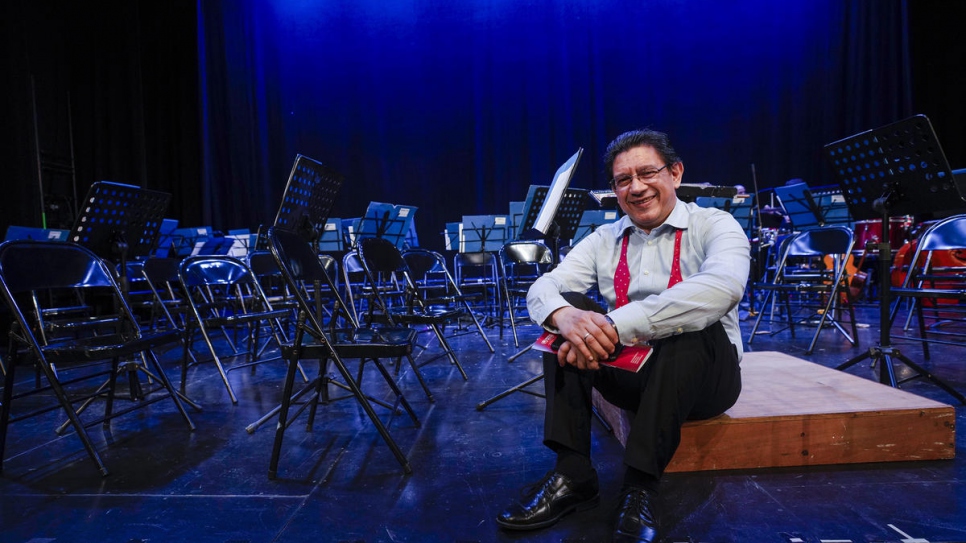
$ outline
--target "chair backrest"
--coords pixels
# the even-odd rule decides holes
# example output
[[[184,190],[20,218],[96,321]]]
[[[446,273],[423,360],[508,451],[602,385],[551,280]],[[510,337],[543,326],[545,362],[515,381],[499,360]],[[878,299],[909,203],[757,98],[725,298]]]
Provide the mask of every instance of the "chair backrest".
[[[966,215],[957,215],[942,220],[925,231],[919,241],[919,248],[923,251],[966,249]]]
[[[418,249],[410,249],[403,253],[403,257],[414,279],[424,286],[440,286],[450,284],[455,287],[455,281],[447,266],[446,261],[442,254],[432,250]]]
[[[179,270],[181,259],[170,257],[153,257],[144,261],[141,271],[153,295],[157,307],[161,309],[170,324],[179,327],[184,327],[183,313],[187,310],[180,281]],[[158,324],[157,319],[152,318],[151,328],[155,328]]]
[[[500,251],[500,261],[503,277],[509,280],[517,279],[532,280],[549,270],[552,266],[554,261],[552,252],[543,242],[533,241],[516,241],[505,244]]]
[[[220,285],[229,286],[239,284],[257,284],[254,275],[245,263],[233,257],[221,255],[196,255],[185,258],[181,263],[179,274],[182,284],[186,287],[193,287],[205,285]]]
[[[826,226],[794,234],[782,243],[783,251],[773,280],[780,282],[822,281],[827,283],[829,279],[837,288],[841,279],[846,276],[845,272],[854,244],[853,232],[850,228],[843,226]],[[817,259],[822,259],[821,266],[817,269],[813,264]]]
[[[267,251],[257,251],[248,253],[247,258],[249,268],[257,277],[267,277],[280,275],[281,272],[272,254]]]
[[[140,334],[140,327],[110,268],[102,259],[85,247],[67,242],[15,240],[0,244],[0,282],[5,300],[21,327],[21,331],[39,345],[47,343],[55,335],[74,333],[87,322],[91,331],[94,326],[108,327],[115,333],[124,333],[132,336]],[[88,290],[96,290],[99,297],[109,295],[112,299],[86,299],[82,293]],[[56,321],[70,322],[79,316],[82,320],[61,326],[51,324]]]
[[[530,264],[546,266],[552,265],[553,261],[553,255],[550,249],[546,245],[541,242],[535,241],[516,241],[505,244],[501,249],[500,254],[502,261],[506,264]]]
[[[921,284],[920,276],[939,274],[949,276],[946,280],[959,280],[962,270],[966,265],[966,260],[962,256],[963,250],[966,250],[966,215],[957,215],[937,221],[922,231],[916,240],[912,242],[915,248],[911,257],[896,256],[896,270],[908,270],[902,281],[902,288]],[[931,279],[933,287],[937,287],[934,278]],[[941,287],[950,288],[947,283]]]
[[[179,278],[178,272],[181,260],[182,259],[169,257],[156,257],[145,260],[141,271],[149,282],[156,286],[163,283],[178,282]]]
[[[332,280],[335,285],[338,286],[338,280],[339,268],[337,259],[332,255],[320,253],[318,255],[318,259],[325,272]]]
[[[398,248],[391,242],[384,238],[367,238],[360,241],[357,250],[364,267],[371,273],[379,273],[408,272],[408,267]]]
[[[794,236],[789,242],[785,250],[785,255],[793,257],[806,257],[832,255],[846,255],[852,252],[853,244],[853,231],[845,226],[826,226],[826,227],[805,231]]]
[[[296,282],[309,282],[320,281],[324,283],[331,283],[331,277],[317,252],[298,233],[273,227],[269,229],[268,234],[269,246],[277,267],[283,275]]]
[[[444,258],[438,253],[424,249],[411,249],[403,252],[403,257],[414,278],[419,279],[425,279],[430,273],[441,273],[446,270]]]
[[[39,242],[24,240],[16,240],[3,243],[0,247],[0,273],[5,289],[14,294],[35,290],[65,288],[102,287],[117,287],[109,269],[98,256],[82,246],[63,242]]]
[[[488,252],[467,252],[463,253],[457,253],[454,257],[454,263],[455,279],[458,284],[463,285],[469,283],[474,283],[478,284],[482,282],[494,284],[498,283],[499,271],[499,265],[497,257],[494,253]]]
[[[318,312],[309,303],[305,289],[305,284],[318,282],[329,288],[345,318],[352,326],[356,326],[357,320],[346,311],[346,305],[336,287],[334,258],[328,255],[319,255],[314,248],[297,233],[287,230],[271,227],[267,233],[268,244],[277,266],[300,306],[305,312],[315,328],[321,330],[322,324],[317,319]]]

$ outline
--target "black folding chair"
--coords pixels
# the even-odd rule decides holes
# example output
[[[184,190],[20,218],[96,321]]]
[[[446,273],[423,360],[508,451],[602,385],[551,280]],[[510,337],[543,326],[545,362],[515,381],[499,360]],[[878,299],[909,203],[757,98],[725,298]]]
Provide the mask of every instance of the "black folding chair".
[[[518,347],[519,343],[516,326],[518,322],[530,317],[517,316],[521,307],[525,309],[525,300],[528,289],[536,279],[551,268],[554,262],[552,251],[544,243],[537,241],[516,241],[504,244],[499,253],[501,270],[501,288],[503,300],[506,304],[506,312],[514,338],[514,345]]]
[[[87,428],[169,397],[191,430],[195,427],[152,350],[181,341],[179,330],[169,329],[148,333],[142,331],[110,268],[94,253],[80,245],[52,242],[12,241],[0,245],[0,285],[13,317],[0,418],[0,471],[10,423],[58,409],[64,410],[72,427],[102,474],[107,475],[108,471],[96,450]],[[43,379],[17,383],[16,368],[29,364],[37,366]],[[27,396],[47,395],[51,405],[36,407],[36,403],[23,401]],[[99,398],[104,400],[104,411],[100,416],[88,417],[91,408]],[[127,395],[117,394],[118,376],[127,376]],[[34,410],[13,414],[14,403],[34,406]],[[132,399],[129,407],[115,409],[115,399]],[[103,383],[95,388],[89,381],[99,379]],[[141,375],[148,377],[142,384]]]
[[[215,255],[186,257],[180,264],[179,277],[191,309],[193,327],[199,331],[226,387],[232,404],[238,401],[228,378],[228,371],[266,362],[279,358],[260,358],[260,354],[264,349],[260,339],[261,330],[266,326],[270,331],[269,339],[281,344],[287,340],[281,321],[291,316],[290,309],[275,309],[265,294],[258,279],[247,265],[234,257]],[[226,368],[215,345],[216,334],[220,335],[229,349],[227,356],[232,357],[245,354],[248,361]],[[240,329],[244,332],[245,350],[237,346],[237,333]]]
[[[332,401],[327,392],[329,384],[348,390],[362,407],[406,473],[411,473],[412,469],[408,461],[373,408],[374,399],[361,390],[362,369],[367,362],[374,364],[396,398],[396,405],[387,405],[394,414],[397,405],[401,405],[417,427],[421,424],[404,396],[383,364],[382,359],[400,359],[412,353],[416,333],[413,329],[397,327],[360,328],[336,290],[312,246],[295,232],[271,227],[268,232],[269,245],[285,280],[299,305],[299,313],[294,340],[283,344],[280,352],[289,364],[284,384],[281,405],[261,420],[256,425],[277,413],[278,419],[269,470],[269,477],[276,477],[285,431],[304,409],[310,408],[307,427],[311,429],[319,401]],[[307,295],[307,286],[317,282],[325,284],[336,294],[336,305],[333,309],[333,317],[326,327],[316,316],[318,312]],[[319,375],[298,392],[293,394],[296,369],[298,362],[305,359],[319,360]],[[358,376],[352,376],[344,359],[360,359]],[[341,382],[330,377],[326,373],[330,361],[341,375]],[[290,416],[290,408],[308,394],[309,398],[301,404],[296,412]],[[427,393],[424,383],[413,363],[413,369]]]
[[[929,344],[966,345],[966,311],[962,304],[966,299],[966,215],[957,215],[937,222],[924,231],[916,242],[915,249],[901,286],[889,290],[895,299],[891,314],[890,323],[894,321],[900,302],[911,300],[910,313],[917,317],[919,336],[925,358],[929,359]]]
[[[772,281],[754,283],[754,288],[766,293],[762,303],[762,307],[750,332],[748,343],[752,343],[766,315],[773,313],[767,307],[774,299],[783,306],[784,311],[778,318],[768,317],[773,326],[769,332],[773,334],[788,328],[793,338],[796,325],[815,325],[816,329],[805,354],[813,352],[821,331],[827,326],[835,327],[853,346],[858,346],[857,331],[854,309],[854,299],[849,289],[849,276],[846,271],[848,259],[852,256],[853,236],[851,229],[843,226],[829,226],[795,234],[782,245],[782,253]],[[842,320],[843,306],[849,315],[850,332],[844,328]]]
[[[402,253],[404,259],[411,272],[420,297],[424,306],[455,309],[459,312],[456,318],[458,325],[464,317],[469,317],[478,333],[492,354],[494,349],[468,299],[461,290],[447,268],[445,260],[440,253],[424,249],[409,249]]]
[[[407,326],[426,326],[434,333],[443,352],[425,361],[421,365],[445,356],[456,366],[464,380],[468,379],[466,374],[446,336],[443,331],[444,326],[459,316],[462,310],[455,308],[430,306],[423,301],[406,262],[401,253],[392,242],[383,238],[368,238],[361,241],[356,248],[370,285],[374,287],[373,296],[368,305],[368,321],[384,320],[391,325],[401,324]],[[404,298],[401,302],[390,304],[390,299],[395,296]],[[388,277],[395,277],[399,290],[387,285],[393,285],[394,281],[388,281]],[[425,350],[427,346],[420,346]]]

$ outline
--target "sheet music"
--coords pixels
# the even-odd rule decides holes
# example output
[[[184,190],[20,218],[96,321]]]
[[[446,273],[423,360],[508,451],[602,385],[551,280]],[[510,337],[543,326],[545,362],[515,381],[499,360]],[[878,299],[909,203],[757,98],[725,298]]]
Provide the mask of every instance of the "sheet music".
[[[582,147],[564,163],[558,169],[555,174],[549,191],[545,201],[554,205],[544,205],[540,210],[534,223],[533,228],[542,233],[547,233],[553,220],[557,210],[557,205],[561,201],[563,194],[568,187],[571,178],[582,152]]]

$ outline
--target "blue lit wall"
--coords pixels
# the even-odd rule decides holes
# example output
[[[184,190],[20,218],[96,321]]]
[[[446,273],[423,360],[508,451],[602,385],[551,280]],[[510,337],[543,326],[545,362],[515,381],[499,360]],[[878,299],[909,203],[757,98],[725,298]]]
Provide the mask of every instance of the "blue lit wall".
[[[359,216],[370,200],[419,206],[416,220],[422,245],[441,249],[443,225],[467,214],[505,214],[509,200],[522,200],[530,184],[548,184],[556,167],[581,146],[586,150],[573,185],[587,189],[606,186],[600,157],[608,140],[625,130],[648,125],[669,132],[685,162],[685,182],[751,186],[750,165],[755,162],[761,187],[775,186],[797,176],[816,186],[832,183],[821,155],[822,144],[911,115],[903,1],[844,3],[839,0],[744,1],[636,1],[580,0],[550,1],[223,0],[199,2],[202,99],[206,215],[218,228],[253,226],[271,220],[295,153],[311,156],[341,171],[348,179],[334,216]]]

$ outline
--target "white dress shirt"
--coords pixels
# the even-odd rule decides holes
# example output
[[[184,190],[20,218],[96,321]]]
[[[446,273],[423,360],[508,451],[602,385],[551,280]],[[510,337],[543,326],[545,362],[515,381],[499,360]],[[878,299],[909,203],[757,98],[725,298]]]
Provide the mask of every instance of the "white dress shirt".
[[[586,292],[596,286],[610,308],[609,315],[616,325],[622,344],[636,344],[681,333],[702,330],[720,319],[740,358],[743,351],[737,309],[749,276],[750,244],[738,222],[727,212],[678,201],[664,224],[647,233],[636,227],[626,215],[616,222],[601,226],[575,246],[555,269],[539,278],[528,292],[527,301],[529,313],[534,322],[543,325],[555,310],[568,305],[560,292]],[[615,310],[614,276],[620,255],[623,232],[629,227],[631,231],[627,255],[631,278],[628,294],[631,303]],[[667,289],[674,252],[676,229],[683,229],[680,260],[683,281]]]

